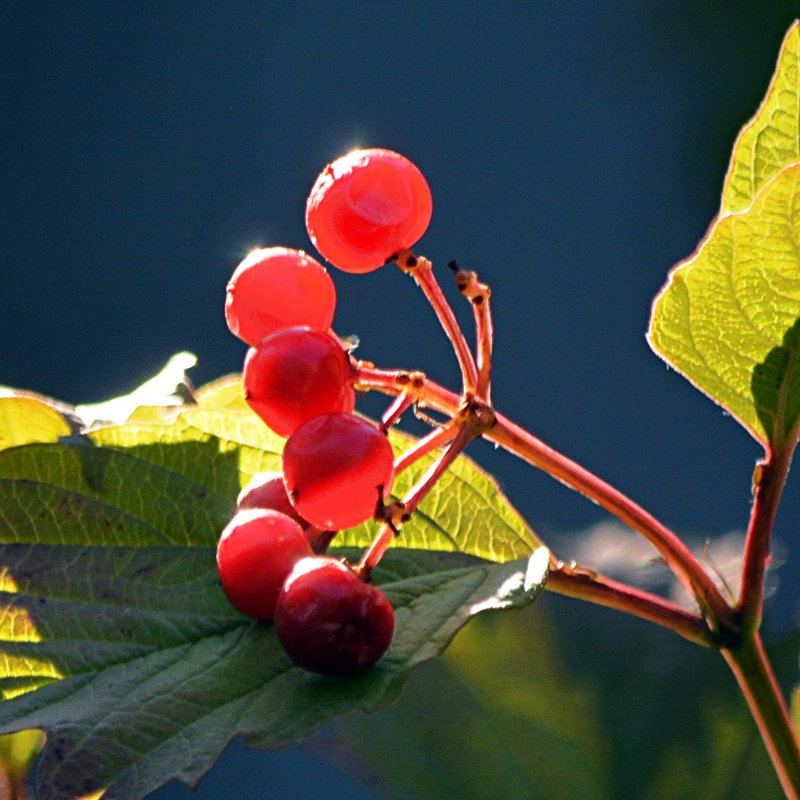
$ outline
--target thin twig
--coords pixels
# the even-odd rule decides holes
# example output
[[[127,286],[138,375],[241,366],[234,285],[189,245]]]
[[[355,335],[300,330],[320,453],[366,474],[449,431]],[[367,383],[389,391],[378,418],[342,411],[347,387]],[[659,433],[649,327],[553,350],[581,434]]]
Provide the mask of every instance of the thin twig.
[[[555,593],[579,599],[625,612],[668,628],[690,641],[708,647],[714,646],[716,641],[705,620],[699,614],[694,614],[659,596],[600,575],[594,572],[556,561],[551,567],[545,588]]]
[[[446,449],[412,488],[404,499],[386,508],[389,517],[382,526],[369,548],[365,551],[355,569],[361,576],[367,576],[379,562],[392,540],[399,532],[403,524],[407,522],[427,495],[433,488],[444,473],[474,437],[475,433],[469,425],[458,425],[454,427],[455,436],[448,444]]]
[[[445,297],[433,272],[432,264],[427,258],[415,256],[411,251],[403,251],[397,254],[396,259],[401,270],[411,275],[422,290],[426,298],[432,307],[454,349],[462,375],[464,394],[473,394],[476,390],[478,371],[472,354],[450,305]]]
[[[736,612],[727,602],[698,559],[676,534],[622,493],[578,464],[552,448],[501,414],[496,414],[496,424],[483,433],[484,438],[497,444],[591,499],[650,541],[680,581],[691,593],[715,630],[726,635],[737,636],[740,630]],[[451,416],[457,413],[462,398],[423,375],[421,385],[418,390],[419,403]],[[396,372],[383,373],[373,368],[364,376],[370,387],[391,394],[397,393]]]
[[[453,423],[436,428],[424,437],[416,441],[413,446],[396,458],[395,463],[395,475],[400,474],[418,460],[437,448],[443,446],[454,439],[458,432],[457,428]]]

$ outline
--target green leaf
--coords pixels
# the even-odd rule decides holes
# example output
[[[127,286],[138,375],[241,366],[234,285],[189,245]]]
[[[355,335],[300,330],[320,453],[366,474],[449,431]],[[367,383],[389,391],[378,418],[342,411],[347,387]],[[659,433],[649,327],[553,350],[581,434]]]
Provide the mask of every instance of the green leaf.
[[[459,459],[452,477],[435,488],[422,514],[403,531],[399,546],[390,549],[374,576],[396,608],[397,627],[391,649],[374,669],[351,679],[324,679],[293,667],[279,647],[271,626],[252,622],[231,608],[218,586],[214,554],[217,537],[231,515],[238,490],[256,472],[278,468],[282,443],[248,410],[236,410],[229,390],[223,411],[200,390],[201,404],[178,412],[170,422],[139,421],[103,426],[53,441],[46,429],[41,441],[0,450],[0,694],[0,732],[42,727],[49,734],[37,777],[41,800],[103,795],[139,798],[174,777],[193,783],[209,769],[233,736],[242,735],[255,747],[280,747],[300,740],[331,717],[356,709],[374,709],[393,701],[412,667],[441,653],[461,626],[486,609],[523,606],[533,601],[547,574],[548,554],[490,479],[467,458]],[[366,546],[374,532],[366,525],[342,534],[340,545]],[[414,470],[418,475],[434,458],[428,455]],[[398,447],[409,446],[411,439],[397,434]]]
[[[749,207],[762,187],[786,167],[800,160],[800,24],[796,21],[789,29],[782,45],[775,72],[765,98],[756,114],[741,131],[736,141],[723,189],[721,214],[741,211]]]
[[[774,176],[763,188],[748,211],[718,218],[695,254],[676,266],[654,304],[648,336],[652,348],[700,389],[727,410],[760,442],[775,447],[794,439],[800,410],[800,201],[800,165],[794,165]]]
[[[546,574],[547,557],[505,564],[453,563],[458,557],[393,550],[374,577],[396,609],[396,633],[389,652],[374,669],[351,679],[326,679],[294,667],[280,648],[271,626],[246,620],[229,607],[216,583],[213,549],[5,546],[0,551],[3,562],[20,565],[7,573],[17,589],[4,597],[13,614],[3,626],[5,665],[0,687],[13,697],[0,705],[0,731],[40,726],[49,733],[38,776],[39,797],[63,800],[106,788],[112,796],[141,797],[174,777],[194,783],[211,767],[232,737],[242,734],[251,746],[277,748],[300,740],[331,717],[350,710],[380,708],[395,699],[408,672],[417,664],[440,653],[467,619],[488,608],[523,605],[532,602]],[[26,678],[40,688],[18,696],[21,680]]]

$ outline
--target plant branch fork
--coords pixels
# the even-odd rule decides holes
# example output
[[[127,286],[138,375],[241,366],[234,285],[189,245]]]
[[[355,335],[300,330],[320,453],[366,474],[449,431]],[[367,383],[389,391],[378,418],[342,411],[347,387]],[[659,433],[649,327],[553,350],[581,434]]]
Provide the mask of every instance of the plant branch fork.
[[[491,365],[494,335],[490,303],[491,291],[475,274],[450,263],[460,293],[473,305],[476,347],[472,353],[433,271],[431,262],[406,250],[395,256],[400,269],[413,277],[431,305],[452,346],[461,371],[462,391],[457,395],[418,371],[383,370],[368,362],[353,362],[355,388],[364,391],[374,390],[396,397],[383,418],[385,430],[409,407],[433,410],[449,418],[396,460],[396,472],[404,470],[420,458],[442,447],[442,452],[405,498],[383,509],[382,526],[356,568],[366,578],[435,483],[474,438],[484,437],[591,499],[648,540],[696,602],[700,612],[688,611],[667,599],[600,575],[591,569],[552,558],[546,589],[628,613],[668,628],[691,642],[721,650],[742,689],[787,797],[800,800],[800,748],[786,704],[765,653],[758,630],[763,606],[763,582],[769,555],[769,541],[780,497],[798,437],[795,430],[786,445],[769,450],[754,485],[755,498],[745,547],[741,595],[737,604],[727,600],[713,577],[677,534],[611,485],[548,445],[494,409],[491,397]]]

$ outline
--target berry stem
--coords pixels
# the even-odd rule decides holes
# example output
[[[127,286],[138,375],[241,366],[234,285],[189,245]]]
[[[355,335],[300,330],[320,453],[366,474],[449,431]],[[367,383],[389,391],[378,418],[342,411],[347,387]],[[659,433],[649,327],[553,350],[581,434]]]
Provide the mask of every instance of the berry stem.
[[[399,531],[394,525],[387,522],[380,527],[378,532],[367,549],[363,553],[361,558],[354,568],[355,573],[363,580],[367,580],[371,572],[378,564],[392,541]]]
[[[456,426],[456,434],[437,461],[433,463],[427,472],[410,491],[403,501],[404,513],[402,521],[406,521],[407,517],[414,513],[420,504],[445,472],[475,437],[474,431],[468,426]]]
[[[395,461],[395,475],[400,474],[418,460],[435,449],[443,446],[454,439],[458,432],[457,427],[452,423],[433,430],[426,436],[416,441],[413,446],[399,456]]]
[[[425,387],[426,377],[423,372],[402,370],[386,370],[377,368],[371,362],[361,361],[354,361],[352,365],[354,390],[361,391],[377,390],[389,395],[406,394],[413,398],[415,402],[419,402],[422,396],[422,391]]]
[[[450,305],[445,297],[433,272],[433,265],[427,258],[415,256],[409,249],[398,253],[395,257],[400,269],[413,277],[432,307],[454,349],[462,375],[464,394],[475,394],[478,378],[478,370],[473,356]]]
[[[457,286],[462,295],[470,301],[474,314],[476,334],[476,357],[478,373],[476,388],[477,397],[487,404],[491,403],[490,385],[494,332],[493,321],[490,304],[491,290],[487,284],[479,282],[477,273],[458,268],[456,262],[452,261],[448,265],[455,273]]]
[[[405,393],[397,396],[384,413],[381,419],[380,430],[386,431],[399,421],[402,415],[416,401],[412,393]]]
[[[476,435],[469,425],[454,425],[449,428],[445,428],[434,433],[455,433],[442,454],[412,488],[404,499],[386,508],[388,518],[368,548],[364,553],[355,569],[358,574],[365,578],[377,566],[391,542],[448,468]]]
[[[315,554],[325,554],[331,542],[334,538],[337,532],[311,525],[305,529],[305,533],[312,547]]]

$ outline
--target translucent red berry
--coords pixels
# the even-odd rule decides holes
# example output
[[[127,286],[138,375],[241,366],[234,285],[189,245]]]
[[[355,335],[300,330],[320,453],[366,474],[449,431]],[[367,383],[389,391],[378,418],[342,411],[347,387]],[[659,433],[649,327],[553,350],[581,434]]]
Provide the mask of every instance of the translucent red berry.
[[[284,247],[271,247],[253,251],[239,264],[228,283],[225,307],[226,321],[232,333],[249,344],[256,345],[266,336],[282,328],[294,325],[304,325],[323,330],[329,329],[333,319],[336,300],[334,284],[325,268],[316,260],[304,252]]]
[[[275,432],[287,438],[303,423],[324,413],[353,411],[355,396],[351,381],[349,358],[336,337],[329,332],[301,326],[283,329],[265,338],[248,352],[244,363],[243,376],[245,399],[254,412]]]
[[[365,419],[347,413],[331,413],[314,418],[297,429],[287,441],[282,456],[282,470],[287,491],[296,510],[314,525],[331,530],[340,530],[356,526],[373,516],[380,501],[388,499],[394,475],[394,455],[386,435]]]
[[[310,558],[299,561],[287,579],[279,598],[275,616],[275,630],[285,650],[294,663],[310,671],[339,676],[351,675],[362,671],[377,662],[390,646],[394,629],[394,612],[386,596],[377,588],[362,581],[350,567],[338,560],[330,558]]]
[[[223,591],[233,606],[245,615],[261,620],[270,620],[274,617],[276,603],[284,581],[296,563],[313,552],[305,533],[298,523],[278,511],[259,509],[250,509],[237,512],[222,532],[216,553],[219,578]]]
[[[303,528],[307,527],[309,523],[299,515],[292,505],[285,488],[282,473],[278,472],[257,473],[241,491],[237,499],[237,510],[252,509],[271,509],[279,512],[293,519]]]
[[[428,227],[432,212],[432,198],[427,182],[418,168],[404,156],[386,149],[363,149],[354,151],[329,164],[317,179],[308,197],[306,209],[306,225],[311,240],[324,258],[344,271],[362,273],[378,268],[399,250],[410,247],[420,239]]]

